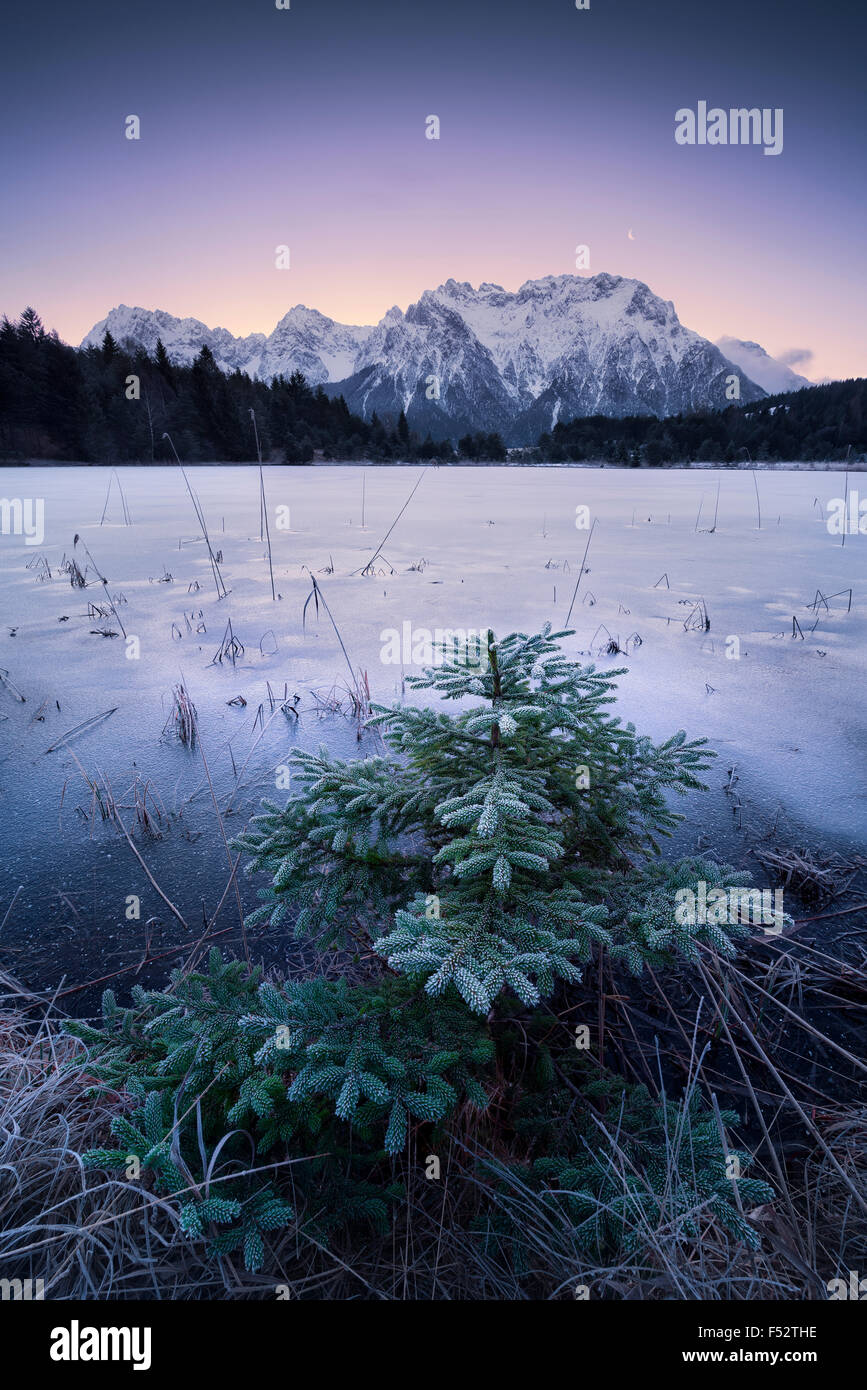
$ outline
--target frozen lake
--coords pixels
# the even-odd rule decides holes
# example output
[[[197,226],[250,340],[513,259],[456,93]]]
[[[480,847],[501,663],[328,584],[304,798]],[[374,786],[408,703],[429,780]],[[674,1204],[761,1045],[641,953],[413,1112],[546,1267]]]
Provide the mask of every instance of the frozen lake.
[[[759,472],[760,531],[753,476],[745,472],[486,468],[427,469],[368,574],[362,573],[421,475],[419,468],[266,467],[265,481],[276,593],[272,602],[256,468],[199,466],[187,471],[202,508],[228,596],[220,600],[194,508],[178,467],[119,469],[130,524],[125,524],[120,491],[104,467],[0,469],[0,494],[44,503],[44,538],[0,534],[0,538],[0,745],[0,961],[30,984],[73,986],[139,959],[148,935],[152,954],[186,938],[118,829],[95,813],[90,782],[110,787],[133,842],[154,878],[197,933],[225,893],[229,870],[201,754],[163,735],[174,685],[183,680],[197,709],[202,751],[230,834],[238,833],[263,796],[275,796],[276,771],[290,747],[328,746],[350,758],[376,749],[372,733],[358,741],[352,720],[320,708],[330,689],[348,681],[345,658],[326,614],[301,616],[314,572],[356,669],[366,672],[374,702],[401,699],[401,666],[383,661],[395,644],[382,634],[457,629],[533,630],[546,621],[564,625],[590,532],[575,521],[596,522],[572,615],[567,651],[605,667],[624,666],[618,713],[657,738],[683,728],[719,750],[709,793],[680,804],[690,814],[675,843],[681,853],[703,845],[742,862],[752,841],[775,823],[783,841],[864,851],[867,820],[867,593],[867,536],[830,534],[826,503],[845,494],[842,473]],[[299,719],[271,710],[267,685],[298,698]],[[285,959],[285,942],[257,930],[253,954]],[[144,787],[160,839],[141,832],[134,813]],[[212,664],[229,621],[244,654]],[[75,556],[88,587],[73,588],[61,562]],[[237,902],[229,890],[217,926],[237,926]],[[49,752],[70,730],[112,708],[116,711]],[[88,607],[106,602],[104,576],[128,645],[114,616]],[[255,884],[238,878],[244,907],[255,906]],[[141,897],[141,920],[124,918],[129,895]],[[627,655],[605,653],[613,639]],[[734,795],[723,793],[734,767]]]

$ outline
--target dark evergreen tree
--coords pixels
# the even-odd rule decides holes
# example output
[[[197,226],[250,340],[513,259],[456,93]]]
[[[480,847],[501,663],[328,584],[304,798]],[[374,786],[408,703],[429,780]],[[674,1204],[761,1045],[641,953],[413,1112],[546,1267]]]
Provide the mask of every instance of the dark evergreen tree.
[[[19,329],[22,336],[37,342],[46,336],[44,326],[40,317],[32,306],[27,306],[22,313],[19,322]]]
[[[156,366],[160,374],[168,386],[174,390],[174,373],[166,350],[161,338],[158,338],[155,351],[155,360]]]

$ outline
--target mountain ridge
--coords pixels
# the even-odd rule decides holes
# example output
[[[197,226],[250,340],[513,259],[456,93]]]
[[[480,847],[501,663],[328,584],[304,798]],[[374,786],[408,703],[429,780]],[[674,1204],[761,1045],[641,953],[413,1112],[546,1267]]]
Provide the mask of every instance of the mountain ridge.
[[[98,346],[107,330],[119,342],[130,341],[152,353],[160,337],[171,359],[188,364],[207,345],[221,368],[268,380],[297,371],[332,396],[343,394],[351,410],[369,420],[375,410],[383,419],[404,410],[414,430],[453,437],[472,430],[499,430],[514,444],[530,443],[560,420],[599,414],[663,416],[729,404],[732,375],[737,376],[741,403],[763,399],[768,388],[748,372],[749,363],[758,361],[766,379],[804,381],[755,344],[736,339],[720,340],[737,346],[738,361],[679,321],[673,302],[661,299],[642,281],[601,272],[593,276],[553,275],[526,281],[514,292],[488,281],[474,286],[450,278],[403,310],[393,305],[375,326],[341,324],[307,305],[296,305],[281,318],[272,333],[238,337],[193,318],[178,319],[165,311],[119,305],[89,331],[80,346]]]

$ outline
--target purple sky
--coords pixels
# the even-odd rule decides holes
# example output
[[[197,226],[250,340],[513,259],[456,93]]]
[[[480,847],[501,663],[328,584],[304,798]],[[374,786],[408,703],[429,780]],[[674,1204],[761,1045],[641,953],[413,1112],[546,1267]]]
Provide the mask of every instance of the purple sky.
[[[516,287],[526,279],[575,270],[575,245],[590,245],[590,270],[638,277],[675,305],[683,322],[713,340],[723,334],[757,340],[774,355],[804,351],[795,367],[810,378],[867,375],[865,243],[865,86],[861,69],[867,28],[862,5],[833,0],[819,8],[800,0],[731,0],[713,8],[685,0],[595,0],[582,12],[569,0],[357,4],[357,0],[294,0],[285,12],[266,0],[153,0],[145,9],[97,0],[77,6],[47,0],[6,17],[0,219],[0,311],[13,315],[32,302],[49,326],[74,343],[117,302],[165,309],[240,333],[269,330],[291,306],[302,301],[344,322],[370,323],[448,278]],[[784,149],[776,158],[753,146],[678,146],[674,111],[701,101],[720,107],[784,108]],[[275,269],[275,246],[291,246],[291,269]],[[141,140],[124,139],[124,119],[141,117]],[[441,140],[425,139],[425,116],[440,116]]]

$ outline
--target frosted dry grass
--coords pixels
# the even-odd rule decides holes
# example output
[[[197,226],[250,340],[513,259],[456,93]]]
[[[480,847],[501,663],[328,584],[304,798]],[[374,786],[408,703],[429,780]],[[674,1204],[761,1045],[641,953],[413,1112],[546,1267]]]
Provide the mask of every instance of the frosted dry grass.
[[[253,1277],[225,1258],[219,1267],[205,1256],[204,1244],[181,1234],[172,1205],[155,1196],[147,1182],[98,1176],[82,1167],[82,1152],[105,1144],[111,1119],[126,1103],[117,1093],[87,1094],[91,1079],[78,1043],[62,1034],[60,1013],[0,975],[0,1279],[44,1280],[45,1299],[130,1300],[169,1299],[275,1299],[278,1285],[287,1285],[292,1299],[369,1299],[381,1301],[574,1299],[587,1286],[590,1298],[732,1301],[821,1299],[827,1279],[860,1264],[867,1225],[853,1193],[867,1193],[867,1112],[858,1107],[839,1107],[824,1137],[834,1143],[834,1164],[817,1148],[801,1164],[788,1164],[774,1204],[747,1213],[761,1235],[762,1248],[754,1253],[737,1242],[702,1207],[680,1210],[677,1153],[669,1154],[670,1201],[652,1222],[639,1202],[630,1201],[628,1158],[610,1129],[607,1142],[609,1172],[620,1179],[634,1252],[604,1265],[594,1263],[567,1213],[532,1190],[503,1160],[495,1127],[481,1134],[466,1116],[450,1137],[442,1184],[424,1179],[426,1137],[394,1163],[394,1177],[407,1188],[388,1236],[339,1231],[327,1247],[295,1226],[273,1235],[266,1270]],[[485,1233],[492,1205],[511,1219],[527,1274],[518,1278],[502,1244]],[[691,1138],[685,1126],[676,1143],[688,1153]],[[684,1229],[692,1218],[698,1234]]]
[[[80,1044],[60,1032],[61,1017],[49,1006],[23,991],[8,975],[0,975],[0,1279],[31,1280],[34,1293],[42,1279],[44,1300],[198,1297],[207,1286],[221,1287],[219,1272],[205,1269],[185,1242],[178,1244],[175,1214],[140,1183],[123,1179],[97,1180],[83,1168],[81,1153],[105,1141],[112,1116],[124,1107],[122,1099],[111,1092],[96,1098],[87,1094],[90,1079],[82,1063]]]

